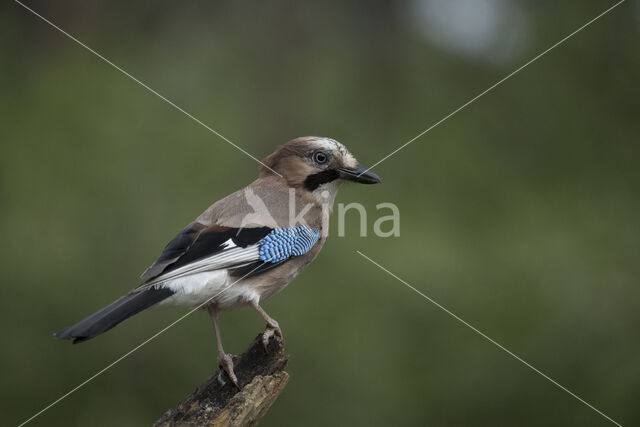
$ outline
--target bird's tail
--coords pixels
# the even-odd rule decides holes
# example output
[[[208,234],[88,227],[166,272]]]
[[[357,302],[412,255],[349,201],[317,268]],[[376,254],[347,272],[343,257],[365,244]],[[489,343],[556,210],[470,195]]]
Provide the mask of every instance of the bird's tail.
[[[59,339],[73,339],[73,344],[85,341],[103,333],[114,327],[121,322],[145,309],[150,307],[174,294],[174,291],[167,288],[149,288],[144,290],[127,294],[114,302],[73,325],[56,332],[54,336]]]

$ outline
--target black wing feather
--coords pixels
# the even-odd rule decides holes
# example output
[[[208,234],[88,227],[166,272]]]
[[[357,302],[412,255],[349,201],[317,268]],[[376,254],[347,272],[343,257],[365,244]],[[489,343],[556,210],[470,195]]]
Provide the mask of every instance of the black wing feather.
[[[200,259],[205,258],[220,252],[225,248],[224,243],[230,240],[236,245],[243,248],[256,243],[272,231],[271,227],[243,228],[236,228],[216,226],[208,227],[198,223],[192,223],[179,233],[165,248],[156,262],[143,273],[142,278],[146,283],[160,275],[189,264]]]

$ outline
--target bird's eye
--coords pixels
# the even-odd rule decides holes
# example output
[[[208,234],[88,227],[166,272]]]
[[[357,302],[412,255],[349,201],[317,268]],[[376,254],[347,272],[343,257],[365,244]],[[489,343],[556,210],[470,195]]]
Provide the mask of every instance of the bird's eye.
[[[324,164],[328,162],[329,158],[328,154],[325,152],[320,150],[314,152],[312,157],[314,162],[318,164]]]

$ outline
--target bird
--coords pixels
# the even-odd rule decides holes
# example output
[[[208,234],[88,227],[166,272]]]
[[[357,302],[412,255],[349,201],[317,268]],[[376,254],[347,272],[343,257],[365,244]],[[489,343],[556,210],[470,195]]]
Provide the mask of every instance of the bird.
[[[231,356],[223,348],[218,319],[218,312],[245,306],[252,306],[267,321],[261,340],[266,349],[270,338],[284,339],[278,322],[267,314],[261,306],[261,302],[283,290],[297,275],[317,257],[328,236],[328,219],[340,184],[347,181],[370,184],[382,182],[377,174],[361,165],[342,143],[330,138],[308,136],[293,139],[281,145],[263,160],[258,178],[247,186],[215,202],[183,229],[168,243],[155,262],[142,273],[140,285],[117,300],[73,325],[56,332],[54,336],[59,339],[72,339],[74,343],[84,342],[109,330],[130,317],[152,306],[175,305],[200,308],[207,311],[212,320],[216,336],[219,365],[233,383],[239,388]]]

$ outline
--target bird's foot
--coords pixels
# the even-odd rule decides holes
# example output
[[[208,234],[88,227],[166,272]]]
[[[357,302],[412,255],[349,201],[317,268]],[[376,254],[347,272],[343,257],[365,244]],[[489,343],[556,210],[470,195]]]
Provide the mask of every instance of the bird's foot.
[[[226,373],[228,377],[239,390],[240,388],[236,375],[235,376],[233,361],[231,355],[223,353],[219,353],[218,358],[219,367]],[[224,385],[227,382],[222,379],[222,371],[218,376],[218,380]]]
[[[271,337],[275,337],[284,343],[284,339],[281,330],[277,321],[271,319],[267,324],[265,330],[262,335],[262,343],[265,350],[269,349],[268,348],[269,341]]]

